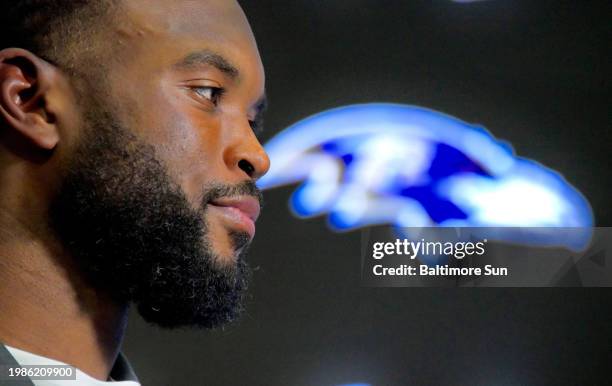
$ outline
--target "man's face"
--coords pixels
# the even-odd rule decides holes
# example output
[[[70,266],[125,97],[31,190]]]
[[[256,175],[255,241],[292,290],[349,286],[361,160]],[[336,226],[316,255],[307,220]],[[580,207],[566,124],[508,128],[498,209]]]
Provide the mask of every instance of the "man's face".
[[[64,182],[51,207],[52,225],[91,281],[122,301],[134,301],[145,318],[165,326],[196,325],[211,327],[233,319],[246,286],[247,267],[241,257],[254,234],[254,222],[259,212],[259,193],[253,182],[269,169],[269,159],[253,133],[264,99],[264,73],[252,33],[239,6],[232,1],[135,1],[125,1],[114,19],[117,23],[104,32],[113,42],[104,61],[104,85],[90,84],[80,104],[83,108],[82,129],[75,140],[74,151],[67,158]]]
[[[116,27],[116,59],[112,58],[110,86],[121,121],[147,143],[151,144],[172,178],[182,189],[194,209],[200,208],[204,187],[211,184],[237,184],[260,177],[269,168],[269,161],[252,129],[264,98],[264,72],[255,42],[247,21],[237,3],[226,0],[204,1],[125,1],[125,14],[116,17],[126,23]],[[220,264],[233,264],[235,251],[229,235],[232,231],[247,231],[252,238],[254,227],[235,210],[211,205],[207,210],[207,220],[211,245],[218,255]],[[253,218],[257,212],[256,206],[246,197],[242,203],[220,202],[221,205],[238,205]]]

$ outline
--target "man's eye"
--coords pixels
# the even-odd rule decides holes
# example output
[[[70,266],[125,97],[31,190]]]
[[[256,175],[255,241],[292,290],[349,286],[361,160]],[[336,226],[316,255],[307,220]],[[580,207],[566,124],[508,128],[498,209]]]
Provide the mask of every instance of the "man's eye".
[[[194,87],[194,92],[199,96],[209,100],[216,105],[224,91],[222,88],[214,87],[202,86],[200,87]]]
[[[254,120],[249,120],[249,124],[251,128],[257,137],[258,137],[262,134],[263,130],[263,119],[260,117],[258,117]]]

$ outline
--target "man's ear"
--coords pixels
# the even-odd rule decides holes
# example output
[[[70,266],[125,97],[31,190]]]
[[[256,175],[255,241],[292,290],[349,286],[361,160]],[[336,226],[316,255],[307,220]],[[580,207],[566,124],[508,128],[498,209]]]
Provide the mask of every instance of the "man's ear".
[[[50,106],[49,99],[49,92],[56,82],[58,69],[54,66],[28,51],[17,48],[0,49],[0,116],[9,130],[13,130],[27,140],[33,145],[44,150],[52,150],[59,141],[59,134],[57,126],[55,113]]]

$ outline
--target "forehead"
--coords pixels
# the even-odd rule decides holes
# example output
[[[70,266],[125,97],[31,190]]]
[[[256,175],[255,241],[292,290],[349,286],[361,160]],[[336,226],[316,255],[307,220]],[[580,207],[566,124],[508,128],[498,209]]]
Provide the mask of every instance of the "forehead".
[[[145,62],[143,66],[152,65],[169,66],[193,52],[204,50],[214,51],[231,61],[241,72],[263,82],[263,68],[255,40],[245,15],[235,0],[124,0],[118,11],[117,24],[112,28],[117,37],[115,49],[123,47],[128,55],[134,57],[137,53]]]

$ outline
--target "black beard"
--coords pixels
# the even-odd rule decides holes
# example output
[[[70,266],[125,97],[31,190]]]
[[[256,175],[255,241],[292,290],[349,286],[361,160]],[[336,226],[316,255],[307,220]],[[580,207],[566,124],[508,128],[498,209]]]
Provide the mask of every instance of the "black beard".
[[[173,182],[161,161],[156,158],[154,148],[121,126],[111,114],[98,112],[95,117],[89,117],[84,136],[66,168],[62,185],[50,208],[51,226],[91,285],[107,293],[118,302],[125,303],[133,302],[144,319],[160,326],[169,328],[185,326],[212,328],[234,320],[241,314],[250,271],[244,257],[249,240],[248,235],[240,233],[230,235],[239,254],[235,264],[219,265],[207,237],[207,226],[203,218],[207,202],[215,198],[240,194],[249,194],[261,199],[261,194],[250,180],[238,186],[215,185],[204,190],[201,209],[195,210],[191,207],[182,189]]]

